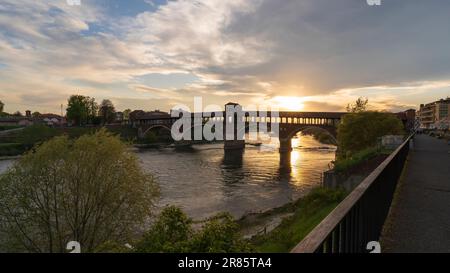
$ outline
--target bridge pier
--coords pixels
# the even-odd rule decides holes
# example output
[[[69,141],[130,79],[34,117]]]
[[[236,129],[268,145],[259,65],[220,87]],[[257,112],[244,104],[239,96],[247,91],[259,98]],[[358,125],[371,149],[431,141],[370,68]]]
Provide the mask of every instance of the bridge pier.
[[[279,149],[280,153],[290,153],[292,150],[291,138],[283,139],[280,138],[279,140],[280,144],[280,148]]]
[[[245,131],[241,131],[238,123],[242,121],[238,120],[243,116],[243,112],[242,108],[239,104],[230,102],[225,105],[225,117],[223,127],[225,140],[224,141],[224,150],[241,150],[245,149]],[[231,131],[226,131],[231,128]]]
[[[227,150],[241,150],[245,148],[245,140],[227,140],[225,141],[224,142],[224,149]]]

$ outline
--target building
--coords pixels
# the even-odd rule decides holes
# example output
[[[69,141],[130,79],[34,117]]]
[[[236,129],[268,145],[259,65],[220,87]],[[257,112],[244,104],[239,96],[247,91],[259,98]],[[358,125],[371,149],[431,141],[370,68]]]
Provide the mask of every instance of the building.
[[[34,122],[32,118],[24,117],[12,116],[8,116],[6,117],[0,117],[0,126],[12,126],[23,127],[30,126],[34,124]]]
[[[40,114],[34,117],[35,122],[38,123],[44,124],[52,127],[55,126],[65,126],[67,125],[67,121],[66,118],[59,115],[53,114],[47,113],[49,114]]]
[[[115,115],[116,115],[115,118],[115,123],[122,123],[124,120],[124,113],[122,112],[116,112]]]
[[[437,101],[426,104],[421,104],[420,109],[418,113],[419,115],[419,119],[421,128],[428,129],[448,129],[450,115],[450,98],[445,98],[447,99],[442,99]]]
[[[396,113],[396,115],[402,122],[405,128],[408,132],[410,132],[416,129],[416,110],[414,109],[409,109],[403,112]]]
[[[148,112],[141,110],[136,110],[131,112],[129,116],[131,124],[135,127],[139,126],[140,125],[171,125],[171,116],[169,113],[160,111],[158,110]]]

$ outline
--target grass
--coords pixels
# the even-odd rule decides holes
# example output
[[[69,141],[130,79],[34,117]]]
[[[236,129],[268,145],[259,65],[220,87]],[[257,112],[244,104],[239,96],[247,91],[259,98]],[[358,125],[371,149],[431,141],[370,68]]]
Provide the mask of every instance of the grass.
[[[281,224],[272,231],[264,235],[258,235],[249,240],[255,252],[264,253],[287,253],[294,247],[326,217],[346,196],[346,192],[342,190],[336,190],[325,188],[316,188],[309,194],[286,208],[287,211],[294,208],[294,215],[283,220]]]
[[[0,143],[0,156],[4,157],[5,156],[13,156],[24,153],[26,150],[26,149],[23,144],[19,143]]]
[[[5,126],[0,126],[0,131],[3,131],[15,129],[21,128],[24,126],[7,125],[3,125]]]
[[[334,170],[337,172],[343,172],[352,168],[379,155],[384,154],[389,154],[393,151],[390,150],[382,149],[378,147],[370,147],[363,150],[357,152],[345,158],[338,158],[334,163]]]

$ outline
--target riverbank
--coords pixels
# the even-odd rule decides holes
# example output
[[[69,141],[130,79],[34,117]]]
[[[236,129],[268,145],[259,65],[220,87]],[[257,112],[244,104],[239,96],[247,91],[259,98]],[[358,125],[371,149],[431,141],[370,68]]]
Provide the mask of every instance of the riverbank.
[[[21,158],[23,156],[21,155],[17,155],[13,156],[0,156],[0,161],[11,160],[16,160]]]
[[[306,196],[294,202],[289,203],[281,207],[276,208],[260,213],[252,213],[246,215],[237,221],[240,228],[240,235],[248,239],[255,252],[266,253],[284,253],[288,252],[297,244],[318,224],[344,199],[347,193],[340,189],[336,190],[319,187],[314,189]]]

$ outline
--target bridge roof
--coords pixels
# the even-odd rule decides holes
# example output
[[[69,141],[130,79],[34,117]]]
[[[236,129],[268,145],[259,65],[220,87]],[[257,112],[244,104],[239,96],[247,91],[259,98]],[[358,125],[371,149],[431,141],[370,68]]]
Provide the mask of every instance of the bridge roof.
[[[335,119],[339,119],[344,115],[348,113],[346,112],[303,112],[285,111],[281,111],[277,113],[279,113],[279,117],[283,117],[302,118],[324,118]],[[243,110],[243,113],[250,115],[257,115],[259,111],[247,111]],[[213,112],[204,112],[203,114],[207,116],[208,116]],[[271,111],[266,114],[270,115]],[[194,113],[191,114],[194,115]]]
[[[280,111],[279,113],[280,117],[284,117],[311,118],[322,118],[339,119],[344,115],[348,113],[346,112],[302,112],[284,111]]]

